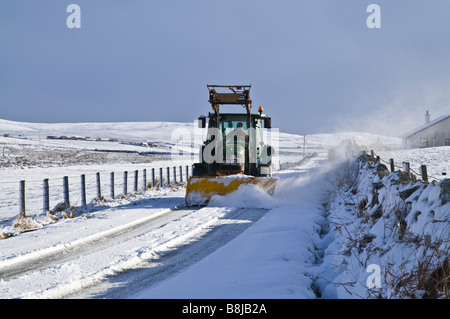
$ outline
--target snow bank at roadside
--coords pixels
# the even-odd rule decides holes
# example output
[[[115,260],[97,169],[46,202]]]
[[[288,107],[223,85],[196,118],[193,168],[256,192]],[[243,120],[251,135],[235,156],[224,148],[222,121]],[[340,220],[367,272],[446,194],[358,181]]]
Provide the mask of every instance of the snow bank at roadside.
[[[317,242],[317,247],[323,251],[323,259],[316,271],[316,284],[324,298],[439,298],[448,297],[448,277],[449,273],[450,203],[449,192],[450,184],[448,179],[438,182],[424,183],[403,172],[390,173],[384,165],[377,163],[375,158],[365,154],[356,161],[345,162],[334,176],[334,187],[329,193],[327,221],[330,225],[321,241]]]
[[[68,206],[63,203],[58,203],[51,211],[30,215],[20,214],[13,220],[8,223],[4,223],[3,227],[0,230],[0,239],[5,239],[12,237],[31,231],[37,230],[51,224],[78,217],[85,219],[90,218],[92,213],[102,210],[133,204],[135,205],[142,201],[163,196],[171,193],[179,189],[183,189],[185,185],[176,185],[172,187],[153,188],[144,192],[142,191],[125,195],[118,196],[113,199],[93,199],[86,207],[78,206]]]

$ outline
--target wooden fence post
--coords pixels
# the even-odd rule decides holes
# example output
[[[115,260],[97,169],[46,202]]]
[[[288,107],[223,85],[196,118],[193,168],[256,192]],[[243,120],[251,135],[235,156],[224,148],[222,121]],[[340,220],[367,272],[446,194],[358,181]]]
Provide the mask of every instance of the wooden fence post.
[[[85,207],[87,206],[86,195],[86,185],[85,176],[83,173],[81,176],[81,204],[84,208]]]
[[[160,167],[160,173],[159,171],[160,179],[160,187],[163,187],[163,169],[164,168]]]
[[[170,186],[170,169],[171,168],[167,167],[167,186]]]
[[[115,197],[114,180],[114,172],[111,172],[110,175],[110,194],[112,199],[116,198]]]
[[[19,191],[19,199],[20,209],[20,213],[19,215],[25,216],[26,207],[25,206],[25,201],[26,203],[25,196],[25,180],[21,180],[20,182]]]
[[[156,169],[152,168],[152,187],[153,187],[157,186],[155,184],[155,170]]]
[[[135,170],[134,175],[134,192],[138,192],[138,170]]]
[[[64,200],[64,204],[68,207],[70,206],[69,191],[69,185],[68,176],[64,176],[63,179],[63,184]]]
[[[407,173],[410,173],[410,163],[408,162],[403,162],[403,171]]]
[[[186,165],[186,181],[188,181],[189,177],[189,167],[190,166]]]
[[[422,179],[424,182],[428,182],[428,178],[426,165],[421,165],[421,171]]]
[[[49,179],[44,179],[43,182],[43,210],[44,212],[48,212],[50,210],[49,207]]]
[[[143,191],[145,192],[147,189],[147,170],[145,169],[143,169]]]
[[[394,172],[395,171],[394,160],[392,157],[390,160],[390,168],[391,172]]]
[[[175,167],[174,165],[173,170],[173,183],[176,184],[177,182],[176,165]]]
[[[124,171],[123,182],[123,194],[126,195],[127,195],[127,188],[128,172],[126,171]]]
[[[183,178],[182,167],[180,164],[179,168],[180,182],[181,183],[183,183]]]
[[[98,200],[101,200],[102,196],[101,191],[101,183],[100,174],[98,171],[96,174],[96,180],[97,192],[97,196]]]

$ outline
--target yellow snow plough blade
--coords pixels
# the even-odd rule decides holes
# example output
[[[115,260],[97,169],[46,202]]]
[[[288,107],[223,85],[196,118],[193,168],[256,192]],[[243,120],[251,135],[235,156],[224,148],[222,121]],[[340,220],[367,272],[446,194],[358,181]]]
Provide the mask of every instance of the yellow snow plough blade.
[[[274,193],[276,184],[278,178],[270,177],[258,177],[243,175],[231,175],[227,176],[207,176],[197,177],[193,176],[189,178],[186,191],[186,196],[185,198],[187,206],[201,206],[206,205],[213,195],[225,195],[237,190],[241,184],[254,184],[259,186],[271,195]]]

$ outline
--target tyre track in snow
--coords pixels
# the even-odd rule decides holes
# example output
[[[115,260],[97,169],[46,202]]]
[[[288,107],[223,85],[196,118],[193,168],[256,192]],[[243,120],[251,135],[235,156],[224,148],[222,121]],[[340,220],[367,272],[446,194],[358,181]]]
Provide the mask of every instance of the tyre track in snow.
[[[140,267],[123,271],[120,274],[112,276],[96,286],[87,288],[66,296],[68,298],[109,298],[109,299],[130,297],[142,290],[150,287],[180,272],[203,259],[233,239],[265,215],[270,210],[258,208],[232,208],[225,216],[214,221],[207,226],[207,228],[200,232],[196,231],[194,236],[187,236],[186,240],[172,249],[166,250],[155,260],[151,258],[145,261]]]
[[[7,280],[34,270],[43,268],[72,259],[77,256],[84,253],[91,253],[103,249],[112,245],[111,241],[127,240],[138,236],[144,232],[149,231],[149,227],[155,229],[163,226],[172,220],[176,220],[193,212],[192,210],[161,209],[161,211],[147,218],[142,219],[90,236],[71,242],[62,244],[55,247],[44,248],[40,250],[4,261],[0,263],[0,279]]]
[[[199,209],[162,209],[148,217],[81,239],[53,247],[46,248],[21,256],[0,262],[1,294],[7,291],[7,298],[122,298],[133,294],[140,290],[158,282],[200,260],[242,232],[251,224],[263,216],[267,210],[207,207]],[[33,281],[34,286],[28,287],[26,281]],[[99,265],[90,266],[98,261]]]

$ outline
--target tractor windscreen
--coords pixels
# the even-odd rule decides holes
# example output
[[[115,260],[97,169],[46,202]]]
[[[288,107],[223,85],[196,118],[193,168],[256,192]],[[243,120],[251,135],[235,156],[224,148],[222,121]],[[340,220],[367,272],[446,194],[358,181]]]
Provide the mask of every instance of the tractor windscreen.
[[[247,124],[245,121],[239,120],[241,121],[225,121],[221,123],[221,127],[224,138],[225,137],[230,133],[234,131],[237,132],[238,132],[242,131],[246,133],[247,131]]]
[[[247,128],[246,122],[242,121],[225,121],[221,123],[222,125],[222,129],[224,145],[224,155],[225,163],[243,164],[245,160],[245,145],[248,141],[248,137]]]

